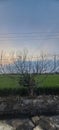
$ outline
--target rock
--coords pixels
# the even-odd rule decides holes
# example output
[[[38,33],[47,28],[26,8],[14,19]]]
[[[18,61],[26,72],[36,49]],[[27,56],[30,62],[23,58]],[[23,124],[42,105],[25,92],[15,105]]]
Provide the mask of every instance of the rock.
[[[0,130],[17,130],[15,129],[9,125],[5,123],[1,123],[0,121]]]
[[[40,116],[36,116],[31,118],[27,118],[23,117],[25,118],[15,119],[7,119],[9,120],[0,121],[0,130],[59,130],[59,116],[50,116],[52,117],[48,116],[42,116],[38,117]]]
[[[4,97],[0,98],[0,120],[1,118],[2,120],[1,116],[2,118],[3,116],[3,120],[5,115],[8,117],[6,118],[10,117],[11,114],[11,118],[12,117],[15,119],[10,119],[10,118],[6,120],[6,121],[2,123],[1,121],[0,124],[0,130],[59,130],[59,116],[55,116],[57,115],[56,114],[58,115],[59,113],[59,96],[55,96],[47,95],[49,96],[43,95],[41,96],[40,96],[35,99],[33,98],[34,99],[26,98],[20,98],[17,100],[16,100],[17,98],[16,97],[12,99],[12,95],[10,98],[2,98]],[[17,119],[16,120],[17,114],[19,118]]]
[[[36,126],[33,130],[40,130],[44,130],[40,128],[42,127],[39,126]]]
[[[59,129],[56,124],[55,126],[55,123],[57,124],[57,122],[52,121],[54,120],[52,119],[51,121],[50,117],[48,117],[42,116],[41,118],[40,116],[39,125],[40,126],[41,126],[43,130],[59,130]]]
[[[58,130],[59,128],[59,116],[54,116],[50,117],[50,121],[52,125],[53,124]]]
[[[35,116],[33,117],[32,118],[32,122],[36,125],[38,125],[39,121],[39,116]]]
[[[26,121],[22,124],[17,127],[16,130],[33,130],[34,126],[34,124],[29,120],[27,121]]]
[[[24,122],[24,120],[16,119],[14,120],[12,120],[10,124],[12,126],[15,128],[16,128],[23,124]]]
[[[36,100],[35,98],[31,98],[31,99],[27,97],[28,98],[20,98],[17,100],[16,101],[17,97],[18,96],[14,97],[11,97],[13,96],[6,98],[7,97],[3,98],[4,97],[0,98],[0,115],[6,114],[4,115],[8,114],[7,115],[9,114],[10,115],[8,116],[13,115],[17,116],[17,112],[19,117],[19,115],[21,115],[25,116],[23,115],[32,116],[30,117],[38,115],[44,115],[42,114],[47,115],[54,115],[59,114],[59,96],[45,95],[41,95],[43,96],[36,97]]]
[[[0,111],[4,111],[5,107],[6,109],[6,104],[3,102],[1,102],[0,105]]]

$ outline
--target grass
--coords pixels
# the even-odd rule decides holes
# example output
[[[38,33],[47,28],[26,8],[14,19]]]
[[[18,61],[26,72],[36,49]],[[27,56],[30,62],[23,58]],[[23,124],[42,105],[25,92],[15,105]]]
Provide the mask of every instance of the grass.
[[[59,74],[45,74],[41,75],[39,76],[38,74],[36,77],[36,81],[39,83],[37,84],[43,87],[59,87]]]
[[[59,95],[59,74],[44,74],[40,75],[35,75],[35,79],[37,83],[37,87],[34,88],[35,93],[38,95],[41,93],[41,94],[45,93],[46,94],[50,94],[48,93],[53,94],[58,93]],[[0,75],[0,95],[5,95],[14,94],[18,94],[22,95],[22,96],[27,94],[28,96],[28,88],[21,86],[19,84],[20,75],[15,75],[3,74],[5,75]]]
[[[44,74],[42,75],[36,75],[35,78],[36,82],[38,82],[38,86],[47,87],[59,87],[59,74],[46,74],[48,75]],[[18,84],[19,80],[19,75],[0,75],[0,89],[3,88],[1,89],[6,88],[18,88],[19,86],[19,82]]]
[[[19,86],[18,82],[19,78],[18,75],[0,75],[0,89],[3,88],[1,89],[6,88],[18,88]]]

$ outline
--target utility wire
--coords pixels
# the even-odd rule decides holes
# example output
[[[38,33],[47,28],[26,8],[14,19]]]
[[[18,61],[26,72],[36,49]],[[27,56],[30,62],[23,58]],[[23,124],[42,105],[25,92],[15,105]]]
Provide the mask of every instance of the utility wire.
[[[44,34],[48,33],[55,34],[59,34],[59,32],[10,32],[6,33],[0,33],[0,35],[4,35],[13,34]]]

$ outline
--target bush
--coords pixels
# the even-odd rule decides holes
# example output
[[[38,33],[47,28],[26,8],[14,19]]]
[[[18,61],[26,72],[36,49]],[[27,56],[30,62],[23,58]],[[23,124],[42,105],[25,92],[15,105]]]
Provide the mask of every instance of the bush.
[[[21,87],[22,86],[29,88],[28,89],[28,91],[30,95],[33,95],[34,89],[34,88],[36,85],[35,79],[33,74],[30,74],[26,73],[22,75],[21,75],[19,83]]]

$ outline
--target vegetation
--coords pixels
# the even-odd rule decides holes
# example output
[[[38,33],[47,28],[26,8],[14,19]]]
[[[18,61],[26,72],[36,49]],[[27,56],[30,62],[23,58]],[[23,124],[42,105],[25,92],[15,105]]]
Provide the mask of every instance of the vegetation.
[[[18,75],[14,75],[4,74],[5,75],[0,75],[0,89],[9,88],[15,88],[19,87],[18,80],[19,80],[19,76]]]
[[[36,75],[35,79],[36,77],[36,80],[40,86],[45,87],[50,87],[48,88],[53,87],[59,87],[59,74],[44,74],[40,75]]]
[[[27,95],[29,95],[30,94],[30,90],[34,90],[32,91],[31,92],[35,92],[33,93],[38,95],[41,94],[45,94],[43,93],[48,94],[59,94],[59,74],[48,74],[34,75],[34,79],[31,75],[31,79],[30,77],[27,77],[30,75],[26,75],[26,81],[21,81],[21,83],[19,83],[20,79],[21,79],[21,75],[16,75],[18,74],[15,75],[11,74],[13,75],[6,74],[4,75],[0,75],[0,95],[5,95],[14,94],[18,94],[22,96]],[[30,80],[28,79],[30,79],[32,85],[32,87],[28,81]],[[27,83],[26,85],[24,84]]]
[[[34,74],[26,73],[25,73],[21,75],[19,82],[20,86],[23,86],[28,88],[28,94],[29,92],[32,97],[34,93],[34,88],[35,88],[37,84],[35,78]]]
[[[46,72],[47,72],[47,64],[49,67],[49,62],[51,61],[47,60],[46,60],[45,56],[42,55],[40,60],[38,59],[35,60],[37,61],[28,60],[27,50],[24,50],[22,54],[21,52],[17,57],[17,59],[13,61],[13,67],[9,64],[6,66],[7,70],[5,70],[4,66],[3,68],[2,59],[3,55],[1,53],[1,68],[0,83],[0,95],[1,93],[1,92],[6,94],[6,95],[11,93],[12,94],[17,94],[15,93],[22,95],[32,95],[33,97],[33,94],[45,93],[49,93],[53,92],[51,93],[59,92],[59,74],[55,73],[56,71],[56,56],[54,56],[53,61],[53,66],[50,71],[50,74],[42,74]],[[14,74],[15,71],[18,74]],[[7,72],[11,74],[6,74]],[[14,59],[13,56],[12,59]]]
[[[35,77],[35,79],[38,84],[39,87],[59,87],[59,74],[41,74],[41,75],[36,75],[34,76]],[[8,75],[8,74],[0,75],[0,90],[2,88],[4,89],[4,88],[18,88],[22,86],[19,83],[20,76],[19,75]],[[29,78],[27,77],[27,78]],[[30,80],[28,79],[28,80]],[[25,86],[23,85],[23,86]],[[27,80],[27,79],[26,79]],[[28,85],[28,84],[27,84]]]

